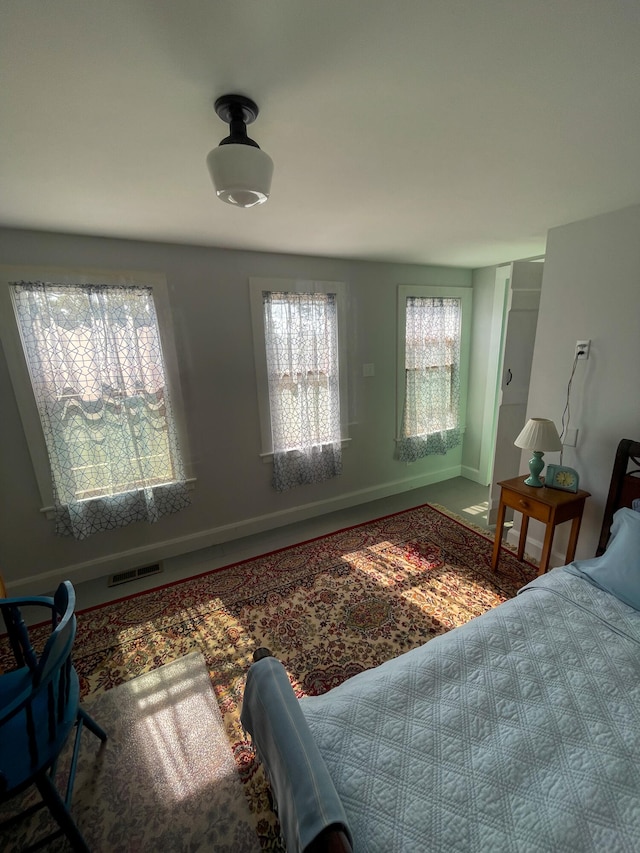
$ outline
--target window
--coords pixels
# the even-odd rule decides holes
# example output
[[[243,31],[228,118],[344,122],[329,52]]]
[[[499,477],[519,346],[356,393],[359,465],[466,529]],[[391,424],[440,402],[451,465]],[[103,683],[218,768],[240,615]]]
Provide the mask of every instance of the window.
[[[58,533],[80,538],[139,520],[153,521],[190,504],[161,340],[153,287],[127,284],[61,283],[40,280],[13,282],[9,288],[40,425],[40,441],[44,441],[49,470],[50,491]]]
[[[401,286],[399,290],[399,375],[398,379],[399,399],[399,436],[396,449],[396,458],[408,462],[433,454],[443,454],[461,444],[464,422],[468,352],[468,316],[470,312],[471,291],[466,288],[434,288]]]
[[[257,372],[261,413],[263,449],[273,460],[273,487],[280,492],[301,484],[321,482],[342,472],[342,421],[344,388],[339,329],[342,310],[343,285],[336,283],[252,279],[251,285]]]

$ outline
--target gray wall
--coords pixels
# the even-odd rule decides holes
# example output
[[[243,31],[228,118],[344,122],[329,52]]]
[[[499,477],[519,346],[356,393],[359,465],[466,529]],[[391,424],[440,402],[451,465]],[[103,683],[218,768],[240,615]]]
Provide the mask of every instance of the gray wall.
[[[578,363],[572,386],[570,428],[579,428],[578,446],[564,449],[563,463],[578,470],[582,487],[593,494],[587,502],[577,553],[578,558],[593,557],[597,543],[617,444],[621,438],[640,440],[640,400],[638,372],[640,361],[640,313],[637,308],[640,289],[640,209],[640,205],[554,229],[549,232],[527,411],[528,417],[544,415],[554,419],[559,431],[577,340],[591,339],[590,359]],[[555,536],[552,565],[563,565],[567,534],[565,523]],[[532,522],[529,535],[540,543],[542,536],[541,525]],[[560,454],[545,454],[545,461],[557,462]],[[528,452],[521,459],[521,471],[527,471]]]
[[[46,588],[63,576],[86,579],[312,516],[461,474],[462,449],[407,465],[394,461],[396,389],[396,285],[401,284],[471,286],[471,270],[324,259],[0,229],[0,263],[160,271],[167,276],[192,456],[192,474],[198,478],[191,507],[154,525],[136,524],[79,542],[54,536],[51,522],[40,513],[41,502],[4,357],[0,361],[1,438],[0,443],[0,564],[7,580],[46,584]],[[261,461],[248,286],[249,276],[305,278],[346,281],[349,291],[349,415],[351,444],[344,451],[344,475],[331,481],[278,494],[270,486],[271,466]],[[375,363],[375,377],[362,378],[362,364]]]

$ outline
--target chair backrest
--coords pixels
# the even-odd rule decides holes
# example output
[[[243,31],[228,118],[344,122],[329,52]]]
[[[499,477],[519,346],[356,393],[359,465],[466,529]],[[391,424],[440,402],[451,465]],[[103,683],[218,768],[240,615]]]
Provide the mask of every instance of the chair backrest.
[[[30,755],[30,773],[50,764],[65,741],[77,713],[78,691],[77,677],[72,667],[71,654],[76,631],[75,604],[76,599],[74,588],[68,580],[59,585],[53,599],[53,629],[36,664],[35,668],[31,668],[31,691],[20,699],[20,704],[7,715],[8,708],[0,708],[0,739],[3,735],[2,727],[12,719],[22,719],[24,724],[17,728],[13,726],[12,730],[15,741],[11,748],[16,756],[15,765],[19,763],[17,756],[21,753]],[[52,599],[41,599],[50,606]]]
[[[7,592],[6,588],[2,574],[0,574],[0,599],[8,597],[7,596]],[[0,676],[3,672],[3,670],[0,666]]]
[[[32,645],[28,629],[22,614],[22,608],[46,607],[50,614],[52,633],[60,624],[63,635],[67,630],[61,625],[69,620],[75,609],[75,591],[70,581],[66,581],[60,584],[54,596],[32,596],[20,599],[16,598],[0,599],[0,611],[3,617],[14,656],[17,667],[27,665],[34,674],[38,670],[39,664],[38,657]],[[57,639],[58,645],[62,640]]]
[[[65,661],[70,658],[76,631],[75,604],[76,599],[75,591],[70,581],[66,581],[60,584],[54,596],[54,608],[59,620],[47,641],[39,660],[34,675],[34,687],[48,679],[52,672],[60,668]]]

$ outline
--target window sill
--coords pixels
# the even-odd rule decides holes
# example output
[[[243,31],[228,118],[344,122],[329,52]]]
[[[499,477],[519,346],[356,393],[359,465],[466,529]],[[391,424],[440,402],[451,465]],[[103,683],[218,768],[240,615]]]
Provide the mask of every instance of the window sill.
[[[55,506],[48,506],[40,508],[39,512],[43,514],[47,519],[51,520],[55,519]],[[197,478],[187,478],[185,481],[188,490],[193,490],[197,481]]]
[[[273,451],[264,453],[260,453],[259,456],[265,464],[272,463],[273,459]],[[348,446],[352,439],[350,438],[341,439],[341,445],[343,449]]]
[[[394,440],[395,444],[404,441],[408,438],[427,438],[431,433],[423,433],[425,434],[413,435],[415,436],[396,437]],[[448,432],[452,430],[457,428],[462,435],[466,432],[466,424],[465,426],[457,427],[446,428],[443,432]],[[437,433],[432,433],[433,434]]]

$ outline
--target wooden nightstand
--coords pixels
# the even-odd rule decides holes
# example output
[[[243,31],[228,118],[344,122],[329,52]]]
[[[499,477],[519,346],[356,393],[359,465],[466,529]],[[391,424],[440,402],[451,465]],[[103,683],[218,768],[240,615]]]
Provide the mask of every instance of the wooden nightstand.
[[[533,518],[545,524],[546,528],[538,575],[547,572],[555,528],[560,523],[573,520],[566,555],[566,565],[574,559],[585,501],[591,494],[582,490],[575,493],[543,487],[532,487],[525,485],[526,474],[522,474],[515,478],[499,482],[501,493],[497,519],[492,562],[492,569],[496,572],[498,565],[506,508],[509,507],[523,514],[517,553],[518,559],[523,559],[529,520]]]

